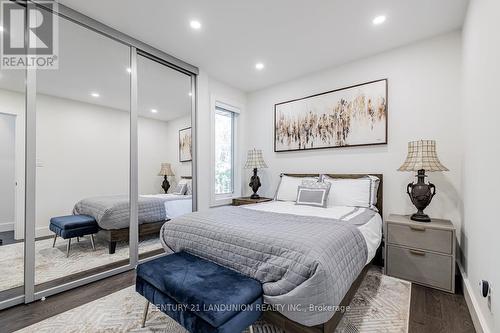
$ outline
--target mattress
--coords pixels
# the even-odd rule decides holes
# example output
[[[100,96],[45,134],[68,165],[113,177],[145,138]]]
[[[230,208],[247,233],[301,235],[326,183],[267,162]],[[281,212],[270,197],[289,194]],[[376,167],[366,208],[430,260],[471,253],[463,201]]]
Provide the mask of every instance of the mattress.
[[[149,197],[163,199],[165,208],[166,214],[167,219],[171,219],[188,213],[192,212],[192,195],[165,194],[156,194],[154,195],[143,195],[143,197]]]

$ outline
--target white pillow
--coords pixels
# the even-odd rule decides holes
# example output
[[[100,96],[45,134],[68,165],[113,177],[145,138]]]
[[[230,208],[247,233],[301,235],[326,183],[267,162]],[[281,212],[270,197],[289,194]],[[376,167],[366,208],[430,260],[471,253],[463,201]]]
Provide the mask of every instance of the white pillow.
[[[325,175],[323,179],[324,182],[330,182],[331,184],[330,192],[328,198],[328,207],[335,206],[344,206],[359,207],[372,208],[372,182],[370,178],[366,177],[355,179],[351,179],[331,178]]]
[[[317,181],[319,177],[293,177],[282,175],[277,191],[276,190],[275,200],[282,201],[296,201],[298,191],[298,187],[301,185],[303,180],[308,180]]]

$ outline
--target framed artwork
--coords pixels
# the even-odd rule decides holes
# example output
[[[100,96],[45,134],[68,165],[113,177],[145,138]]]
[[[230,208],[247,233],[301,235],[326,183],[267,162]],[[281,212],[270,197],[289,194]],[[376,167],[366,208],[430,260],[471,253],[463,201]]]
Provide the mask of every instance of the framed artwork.
[[[192,142],[191,127],[190,127],[179,130],[179,161],[181,162],[185,162],[192,161]]]
[[[275,104],[274,117],[274,151],[278,152],[330,148],[387,144],[388,124],[387,120],[388,90],[388,79],[382,79],[322,93],[281,103]]]

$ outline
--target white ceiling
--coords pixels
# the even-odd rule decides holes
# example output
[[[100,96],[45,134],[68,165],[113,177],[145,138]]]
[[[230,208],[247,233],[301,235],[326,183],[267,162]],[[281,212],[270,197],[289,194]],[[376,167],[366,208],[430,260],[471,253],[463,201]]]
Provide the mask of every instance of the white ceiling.
[[[38,70],[37,75],[37,93],[45,95],[54,96],[126,111],[130,110],[130,75],[127,70],[130,66],[130,51],[129,47],[63,19],[59,20],[59,68],[55,70]],[[190,115],[191,107],[191,99],[189,95],[191,87],[190,77],[177,71],[146,58],[139,56],[137,65],[138,79],[138,111],[141,116],[166,121],[181,117]],[[0,88],[17,91],[24,91],[24,70],[2,70],[0,74]],[[99,98],[90,96],[94,92],[99,93]],[[158,113],[152,113],[150,109],[156,109]]]
[[[147,1],[117,0],[59,0],[64,4],[104,23],[205,70],[215,78],[246,91],[253,91],[312,72],[374,54],[389,49],[462,27],[468,0],[293,0],[176,0],[151,0]],[[387,21],[379,26],[373,26],[372,19],[378,15],[387,15]],[[202,28],[197,32],[188,26],[191,19],[201,20]],[[260,60],[267,67],[262,71],[256,71],[254,66]]]

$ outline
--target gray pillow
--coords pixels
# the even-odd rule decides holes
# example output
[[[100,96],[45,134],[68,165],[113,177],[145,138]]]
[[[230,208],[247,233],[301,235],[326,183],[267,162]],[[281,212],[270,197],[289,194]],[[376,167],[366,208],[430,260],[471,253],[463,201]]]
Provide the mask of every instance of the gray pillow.
[[[187,184],[185,183],[180,183],[182,184],[177,184],[176,188],[172,191],[172,194],[183,195],[186,193],[187,188]]]
[[[298,187],[296,205],[305,205],[319,207],[323,207],[323,208],[327,206],[327,200],[330,189],[331,184],[330,183],[303,181],[302,185]]]

